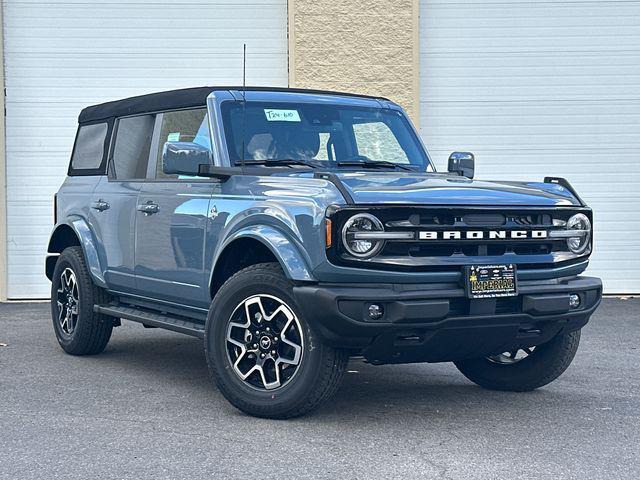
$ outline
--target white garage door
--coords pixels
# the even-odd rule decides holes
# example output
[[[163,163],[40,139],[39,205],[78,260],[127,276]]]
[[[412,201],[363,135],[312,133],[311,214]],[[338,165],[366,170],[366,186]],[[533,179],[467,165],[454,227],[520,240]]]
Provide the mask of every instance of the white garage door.
[[[595,251],[589,273],[603,277],[607,293],[639,293],[640,286],[640,1],[550,1],[420,0],[421,130],[438,167],[445,168],[448,154],[454,150],[468,150],[477,154],[477,176],[488,179],[540,180],[546,175],[567,177],[595,212]]]
[[[49,285],[43,273],[44,254],[52,223],[52,196],[64,178],[80,109],[87,105],[138,94],[189,86],[242,84],[242,43],[247,42],[247,83],[255,85],[287,86],[287,21],[286,0],[261,0],[189,2],[158,0],[88,2],[84,0],[69,0],[48,2],[21,0],[4,2],[4,38],[6,78],[6,128],[8,236],[8,298],[41,298],[49,296]]]

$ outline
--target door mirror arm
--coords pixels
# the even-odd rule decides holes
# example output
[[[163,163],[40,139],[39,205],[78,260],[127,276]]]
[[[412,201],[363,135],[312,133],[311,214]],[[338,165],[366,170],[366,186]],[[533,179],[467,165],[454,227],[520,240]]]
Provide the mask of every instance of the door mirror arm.
[[[238,167],[224,167],[216,166],[209,164],[200,164],[198,170],[197,175],[201,177],[214,178],[224,182],[234,175],[239,175],[243,173],[242,168]]]

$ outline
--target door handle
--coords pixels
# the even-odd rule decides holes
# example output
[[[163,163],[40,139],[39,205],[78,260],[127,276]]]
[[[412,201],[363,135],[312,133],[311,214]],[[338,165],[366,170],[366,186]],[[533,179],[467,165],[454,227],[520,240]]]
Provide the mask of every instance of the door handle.
[[[150,201],[149,200],[146,204],[142,204],[137,206],[137,210],[144,213],[146,215],[151,215],[156,213],[159,212],[159,205]]]
[[[104,211],[110,208],[110,204],[106,202],[100,199],[101,200],[96,201],[91,204],[91,208],[92,208],[99,211]]]

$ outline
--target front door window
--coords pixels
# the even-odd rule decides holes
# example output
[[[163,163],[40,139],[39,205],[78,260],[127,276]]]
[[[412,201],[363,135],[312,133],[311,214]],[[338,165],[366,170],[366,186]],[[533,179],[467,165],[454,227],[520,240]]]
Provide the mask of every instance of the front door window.
[[[185,110],[167,112],[162,115],[157,153],[156,178],[171,178],[178,179],[187,177],[175,174],[168,174],[164,172],[162,154],[167,142],[180,142],[191,143],[211,150],[211,145],[208,122],[207,108],[199,108],[201,109]]]

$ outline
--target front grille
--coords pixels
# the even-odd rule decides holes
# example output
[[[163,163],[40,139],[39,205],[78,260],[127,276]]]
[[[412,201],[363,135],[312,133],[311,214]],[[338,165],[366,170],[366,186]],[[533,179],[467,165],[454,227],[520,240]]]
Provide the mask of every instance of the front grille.
[[[516,212],[508,214],[496,212],[480,213],[461,210],[457,212],[433,214],[412,213],[407,219],[385,221],[385,227],[390,231],[402,230],[400,231],[426,229],[430,231],[445,230],[449,229],[463,231],[471,229],[490,229],[494,228],[509,229],[548,229],[553,227],[553,218],[551,214],[543,213]],[[474,241],[461,241],[419,242],[414,241],[404,242],[388,242],[381,254],[390,256],[405,255],[412,257],[448,257],[459,255],[468,257],[485,256],[500,256],[510,253],[517,255],[545,255],[555,251],[562,251],[567,243],[563,241],[548,241],[526,242],[506,239],[502,241],[494,240],[490,242]]]
[[[332,223],[338,227],[333,231],[340,232],[344,222],[354,214],[362,212],[371,213],[381,220],[386,232],[413,232],[414,238],[386,241],[381,251],[373,258],[362,260],[353,259],[341,246],[341,237],[335,237],[334,248],[327,252],[332,263],[356,264],[369,268],[386,268],[406,270],[424,270],[457,268],[454,266],[482,263],[515,263],[522,268],[535,267],[540,264],[553,265],[574,260],[579,256],[569,252],[565,238],[547,237],[551,230],[564,228],[564,223],[573,215],[581,211],[591,217],[590,210],[582,208],[480,208],[389,206],[388,207],[348,208],[337,210]],[[515,231],[524,232],[525,238],[512,236]],[[456,238],[444,237],[451,234],[461,235]],[[589,250],[581,255],[589,255]],[[536,235],[544,232],[544,236]]]

